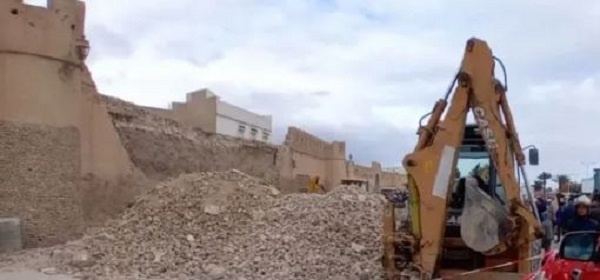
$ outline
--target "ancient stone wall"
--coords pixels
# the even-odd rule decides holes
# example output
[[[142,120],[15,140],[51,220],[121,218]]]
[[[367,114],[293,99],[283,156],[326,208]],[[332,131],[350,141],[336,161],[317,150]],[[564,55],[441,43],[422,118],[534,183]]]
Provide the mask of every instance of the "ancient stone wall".
[[[118,178],[125,173],[130,173],[133,167],[127,156],[112,125],[105,109],[98,99],[96,90],[90,75],[85,65],[85,47],[87,43],[84,36],[85,10],[85,3],[75,0],[50,0],[48,8],[25,5],[19,0],[0,1],[0,64],[0,120],[34,123],[60,127],[73,126],[80,130],[81,174],[93,174],[106,178]]]
[[[354,179],[358,179],[367,180],[371,189],[378,192],[381,188],[397,188],[404,185],[406,182],[406,174],[398,172],[392,172],[383,170],[381,164],[378,162],[372,162],[371,166],[366,166],[355,164],[349,160],[348,165],[349,174],[348,177]]]
[[[2,121],[0,125],[0,167],[0,212],[1,218],[21,218],[24,246],[28,247],[47,246],[63,242],[81,236],[84,226],[80,194],[78,190],[80,153],[79,144],[80,138],[77,127],[66,127],[62,128],[40,125],[18,123]]]
[[[256,141],[244,140],[205,132],[199,129],[188,126],[147,109],[112,97],[104,96],[104,100],[122,141],[135,165],[151,178],[160,180],[186,173],[205,171],[222,171],[232,169],[237,169],[244,172],[273,182],[277,180],[278,171],[276,166],[278,147]]]
[[[342,178],[346,177],[345,154],[345,142],[336,141],[330,142],[325,141],[307,132],[295,127],[289,127],[283,146],[280,151],[279,163],[280,165],[280,186],[289,191],[295,191],[306,187],[306,180],[297,179],[298,176],[303,177],[319,176],[322,184],[328,189],[337,186]]]
[[[85,225],[98,224],[120,212],[140,193],[151,184],[138,168],[152,179],[159,180],[185,173],[234,169],[272,181],[293,191],[297,186],[305,187],[307,178],[319,174],[327,188],[335,187],[343,177],[347,177],[344,142],[327,142],[296,128],[290,128],[285,143],[278,147],[260,142],[240,139],[208,133],[192,126],[203,127],[195,123],[191,124],[166,110],[142,108],[127,102],[100,96],[85,63],[88,49],[84,34],[85,26],[85,4],[76,0],[50,0],[47,8],[24,5],[21,0],[0,0],[0,123],[0,217],[19,217],[23,220],[24,238],[28,247],[52,245],[79,236]],[[188,110],[187,117],[214,125],[214,121],[200,117],[204,114],[215,116],[215,112],[196,106]]]
[[[383,187],[392,187],[397,188],[403,186],[407,183],[407,175],[403,173],[382,171],[381,175],[381,179],[380,186]]]
[[[18,127],[1,134],[2,139],[15,139],[33,145],[28,153],[14,154],[14,162],[27,161],[32,170],[53,170],[32,175],[38,181],[30,182],[22,175],[9,180],[24,180],[19,186],[21,194],[33,194],[39,192],[39,187],[48,188],[49,198],[40,202],[23,200],[22,214],[27,216],[23,224],[25,228],[24,234],[42,240],[36,242],[31,238],[26,239],[29,246],[48,245],[78,234],[78,228],[73,226],[74,214],[86,217],[85,222],[102,222],[95,213],[114,215],[126,207],[126,201],[132,200],[138,184],[143,184],[136,170],[123,147],[104,106],[99,98],[91,76],[85,64],[87,42],[84,35],[85,23],[85,4],[76,0],[58,0],[48,1],[48,7],[27,6],[19,0],[7,0],[0,3],[0,120]],[[60,153],[37,138],[40,134],[25,132],[39,126],[46,131],[74,130],[78,141],[63,140],[51,133],[45,141],[60,142]],[[84,204],[71,202],[68,197],[87,197],[91,194],[97,195]],[[0,167],[10,171],[12,163],[5,160]],[[16,211],[5,209],[0,216],[15,215]],[[1,173],[1,180],[8,180],[8,173]],[[65,210],[66,204],[74,209]],[[65,137],[72,135],[65,132]],[[37,200],[35,195],[30,199]]]

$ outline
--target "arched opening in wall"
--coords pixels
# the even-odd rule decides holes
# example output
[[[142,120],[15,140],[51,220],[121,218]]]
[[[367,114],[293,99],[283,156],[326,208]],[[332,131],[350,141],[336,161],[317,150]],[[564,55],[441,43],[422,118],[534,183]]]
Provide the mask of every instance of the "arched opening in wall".
[[[49,7],[48,2],[50,1],[46,0],[23,0],[23,3],[27,5],[40,7],[47,8]]]

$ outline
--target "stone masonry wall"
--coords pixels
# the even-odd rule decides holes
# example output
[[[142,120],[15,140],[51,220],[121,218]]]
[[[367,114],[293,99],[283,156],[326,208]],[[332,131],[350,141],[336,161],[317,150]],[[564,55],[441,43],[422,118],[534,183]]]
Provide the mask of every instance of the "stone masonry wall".
[[[0,125],[0,170],[1,177],[0,184],[0,212],[3,218],[21,218],[23,237],[25,247],[49,246],[76,238],[82,234],[84,227],[81,205],[81,199],[77,184],[80,174],[79,133],[75,127],[62,128],[2,121]]]
[[[134,164],[150,178],[159,180],[185,173],[205,171],[215,171],[237,169],[246,173],[263,178],[275,183],[278,172],[276,166],[278,147],[256,141],[241,140],[231,137],[207,133],[195,128],[188,127],[172,119],[166,118],[142,107],[112,97],[102,96],[120,136],[121,140]]]
[[[280,177],[279,181],[282,189],[287,192],[296,192],[306,188],[306,179],[301,178],[308,177],[320,176],[320,182],[324,185],[326,189],[331,189],[338,185],[341,179],[347,176],[345,161],[345,142],[338,141],[328,142],[296,127],[289,127],[286,138],[280,151],[279,161],[280,163]]]
[[[3,146],[1,152],[4,161],[0,163],[3,199],[7,201],[0,212],[0,216],[15,215],[23,217],[28,246],[43,246],[57,243],[79,233],[76,221],[82,219],[86,222],[103,222],[99,214],[110,216],[118,213],[135,196],[138,182],[136,175],[141,173],[134,168],[104,106],[100,101],[92,78],[85,64],[88,42],[85,38],[85,2],[76,0],[51,0],[46,7],[27,5],[21,0],[1,0],[0,5],[0,75],[0,120],[6,122],[5,131],[0,136]],[[73,201],[85,198],[87,203],[82,205]],[[25,165],[31,172],[25,172],[20,165]],[[77,135],[79,139],[72,139],[72,135]]]
[[[365,166],[356,164],[349,162],[348,166],[349,170],[349,177],[358,179],[367,180],[372,189],[377,192],[382,189],[393,188],[401,188],[407,181],[406,175],[399,172],[391,172],[383,170],[380,163],[376,162],[372,162],[370,166]]]

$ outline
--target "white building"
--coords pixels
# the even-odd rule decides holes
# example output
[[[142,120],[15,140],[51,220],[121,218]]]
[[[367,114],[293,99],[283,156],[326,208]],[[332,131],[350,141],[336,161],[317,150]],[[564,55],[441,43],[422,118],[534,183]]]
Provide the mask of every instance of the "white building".
[[[223,101],[215,94],[206,88],[187,94],[186,102],[172,102],[172,109],[174,116],[179,120],[189,125],[198,127],[208,132],[271,143],[272,139],[272,116],[268,115],[262,115],[254,113],[242,108]]]
[[[220,134],[233,136],[248,139],[257,140],[270,143],[272,139],[272,117],[269,115],[260,115],[222,101],[218,101],[217,106],[216,128],[216,132]]]

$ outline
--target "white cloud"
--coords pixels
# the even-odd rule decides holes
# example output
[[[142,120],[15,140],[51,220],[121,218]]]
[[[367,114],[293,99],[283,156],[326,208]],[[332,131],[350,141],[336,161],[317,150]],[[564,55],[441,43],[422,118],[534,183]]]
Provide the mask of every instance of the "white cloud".
[[[600,50],[600,2],[589,0],[570,6],[559,0],[506,1],[490,3],[485,1],[442,1],[278,0],[243,1],[239,0],[88,0],[88,32],[94,48],[89,63],[102,92],[119,96],[144,105],[165,106],[172,100],[183,100],[186,92],[208,86],[229,102],[274,115],[279,126],[329,127],[349,140],[375,144],[376,149],[393,149],[386,158],[373,159],[396,163],[414,144],[414,139],[400,139],[415,132],[419,118],[430,110],[436,100],[442,96],[460,62],[465,41],[473,35],[487,40],[494,51],[507,64],[509,79],[509,97],[523,144],[534,143],[542,148],[543,166],[532,171],[547,169],[553,172],[584,172],[577,162],[600,157],[600,142],[586,140],[598,138],[600,133],[594,130],[595,107],[600,105]],[[377,145],[380,133],[366,137],[350,127],[369,127],[382,130],[394,130],[385,137],[397,135],[396,146]],[[365,154],[380,156],[385,153],[366,150]]]

